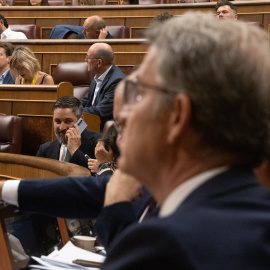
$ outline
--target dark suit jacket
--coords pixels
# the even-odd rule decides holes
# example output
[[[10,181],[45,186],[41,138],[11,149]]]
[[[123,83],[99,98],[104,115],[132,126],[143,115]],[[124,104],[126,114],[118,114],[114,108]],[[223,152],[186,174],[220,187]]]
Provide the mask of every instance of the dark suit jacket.
[[[3,84],[15,84],[15,81],[12,77],[10,73],[10,69],[6,75],[5,80],[4,78]]]
[[[142,193],[142,196],[136,199],[132,203],[126,202],[120,202],[109,206],[104,209],[98,216],[96,220],[95,227],[95,231],[99,238],[102,244],[107,250],[113,241],[119,235],[129,226],[134,223],[138,223],[141,216],[148,205],[151,195],[145,188]]]
[[[103,207],[106,185],[110,178],[110,176],[101,176],[97,177],[71,178],[61,178],[41,180],[37,181],[29,180],[24,180],[20,182],[18,193],[18,200],[20,208],[25,212],[30,213],[35,213],[44,214],[55,217],[82,219],[95,219]]]
[[[138,225],[129,226],[112,244],[107,253],[107,258],[102,268],[104,270],[108,269],[112,270],[163,269],[177,270],[182,269],[224,270],[233,269],[261,269],[269,269],[270,261],[270,197],[269,192],[262,188],[250,171],[243,169],[233,169],[219,175],[206,182],[188,196],[181,206],[170,216],[163,218],[153,217]]]
[[[81,166],[88,167],[87,162],[87,160],[84,155],[87,154],[91,158],[95,158],[95,147],[97,143],[101,136],[101,133],[99,133],[89,130],[85,129],[81,135],[81,145],[74,154],[71,158],[69,162],[76,164]],[[41,145],[37,153],[37,156],[59,160],[60,149],[61,145],[58,140],[54,140],[56,141],[48,142],[46,143]]]
[[[117,85],[121,80],[125,78],[125,75],[117,66],[113,65],[108,73],[104,79],[98,92],[93,105],[92,106],[92,101],[96,84],[95,80],[93,79],[90,85],[89,91],[85,97],[81,101],[85,112],[97,115],[101,118],[102,123],[101,126],[108,120],[113,118],[113,108],[114,92]]]

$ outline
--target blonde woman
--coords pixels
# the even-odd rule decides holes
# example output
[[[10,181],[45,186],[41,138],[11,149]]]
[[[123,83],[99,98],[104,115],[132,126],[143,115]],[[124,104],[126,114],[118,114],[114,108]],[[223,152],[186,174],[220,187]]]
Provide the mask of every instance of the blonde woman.
[[[39,85],[43,84],[48,85],[54,85],[53,79],[50,75],[43,72],[41,70],[39,62],[32,51],[28,47],[22,46],[18,46],[14,51],[11,58],[10,63],[10,72],[13,78],[15,78],[15,84],[24,84]]]

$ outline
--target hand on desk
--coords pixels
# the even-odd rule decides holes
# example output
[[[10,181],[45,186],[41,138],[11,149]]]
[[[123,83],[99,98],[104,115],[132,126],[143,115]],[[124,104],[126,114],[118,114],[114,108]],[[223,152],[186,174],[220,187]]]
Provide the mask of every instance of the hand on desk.
[[[129,175],[124,173],[119,170],[116,170],[110,179],[106,187],[106,191],[105,195],[104,206],[106,206],[119,202],[127,201],[130,202],[140,195],[142,186],[138,181],[137,179],[132,176]]]
[[[72,156],[75,152],[81,145],[81,136],[80,131],[77,125],[75,125],[74,128],[69,128],[66,133],[65,135],[67,139],[67,148],[71,155]]]

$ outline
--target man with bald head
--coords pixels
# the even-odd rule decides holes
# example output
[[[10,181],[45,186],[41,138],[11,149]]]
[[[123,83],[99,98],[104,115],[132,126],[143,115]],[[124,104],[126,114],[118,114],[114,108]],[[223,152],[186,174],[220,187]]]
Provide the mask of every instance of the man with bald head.
[[[87,62],[88,72],[89,70],[94,78],[91,83],[89,90],[85,97],[81,101],[85,112],[97,115],[101,118],[101,129],[105,122],[113,117],[113,106],[114,92],[117,85],[125,76],[125,75],[118,67],[113,64],[114,57],[114,53],[110,45],[103,43],[96,43],[89,47],[85,60]]]
[[[95,15],[97,16],[92,16],[87,18],[84,23],[83,26],[84,30],[83,28],[82,34],[83,34],[85,39],[108,39],[113,38],[107,30],[105,22],[103,18],[99,16]],[[80,35],[77,37],[80,38]]]
[[[58,25],[53,28],[51,32],[50,39],[113,39],[113,38],[107,30],[105,21],[102,17],[95,15],[87,18],[84,22],[83,26],[67,25]]]

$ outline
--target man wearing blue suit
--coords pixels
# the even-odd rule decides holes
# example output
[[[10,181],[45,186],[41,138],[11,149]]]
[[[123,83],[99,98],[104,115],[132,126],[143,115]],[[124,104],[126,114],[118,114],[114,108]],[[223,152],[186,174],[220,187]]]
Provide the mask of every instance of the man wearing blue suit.
[[[88,92],[85,97],[81,101],[85,112],[97,115],[101,118],[101,128],[104,124],[107,120],[113,119],[113,106],[114,94],[117,84],[126,76],[118,67],[113,64],[114,57],[114,53],[110,45],[103,43],[94,43],[89,49],[87,53],[85,61],[87,62],[88,70],[93,74],[94,78],[90,84],[90,88]]]
[[[119,270],[124,269],[214,269],[269,269],[270,261],[270,241],[269,237],[270,219],[270,193],[261,186],[251,170],[269,155],[269,119],[270,59],[267,35],[260,29],[242,22],[217,20],[211,15],[199,13],[187,13],[180,17],[172,19],[157,28],[153,26],[148,33],[150,44],[149,51],[138,71],[136,78],[125,80],[124,97],[125,104],[118,116],[119,130],[123,138],[119,143],[121,155],[118,162],[120,170],[136,177],[142,185],[146,186],[160,205],[158,216],[153,217],[142,223],[129,226],[109,247],[106,260],[101,269]],[[119,205],[124,206],[126,199],[122,191],[112,192],[119,179],[114,174],[106,188],[104,213],[110,215],[115,208],[119,209]],[[22,197],[24,184],[20,183],[18,192],[19,204]],[[5,199],[9,186],[5,184],[2,193]],[[72,194],[81,192],[69,188]],[[71,183],[72,177],[65,180]],[[87,208],[82,206],[82,212]]]
[[[15,82],[10,73],[9,64],[11,56],[14,50],[14,46],[10,43],[6,42],[1,42],[0,45],[0,84],[14,84]]]

